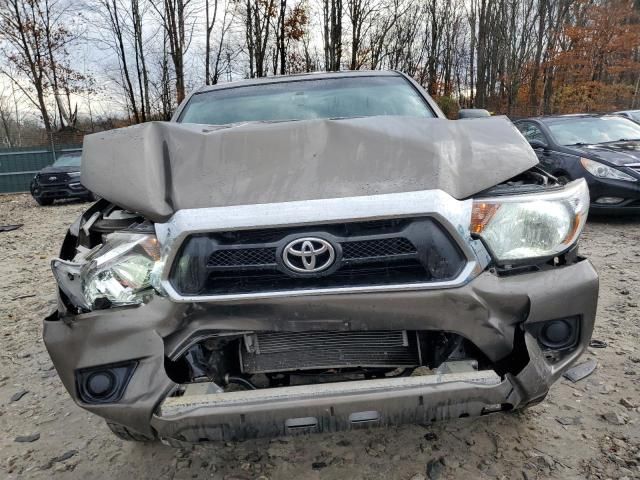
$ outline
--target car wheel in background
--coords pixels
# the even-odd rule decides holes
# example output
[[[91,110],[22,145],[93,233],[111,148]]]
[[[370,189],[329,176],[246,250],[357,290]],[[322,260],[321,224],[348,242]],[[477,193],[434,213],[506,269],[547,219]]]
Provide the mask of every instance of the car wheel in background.
[[[39,205],[42,206],[47,206],[52,205],[53,201],[54,200],[50,198],[34,197],[34,198]]]

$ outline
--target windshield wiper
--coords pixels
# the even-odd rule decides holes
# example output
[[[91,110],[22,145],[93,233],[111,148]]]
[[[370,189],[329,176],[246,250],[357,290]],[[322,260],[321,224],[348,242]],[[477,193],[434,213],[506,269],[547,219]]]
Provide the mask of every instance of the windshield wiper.
[[[621,139],[605,142],[600,142],[604,144],[621,142],[636,141],[640,141],[640,138],[630,139],[632,138],[621,138]]]
[[[577,146],[581,147],[582,146],[587,146],[591,144],[580,142],[576,142],[578,143],[568,144],[564,146]]]

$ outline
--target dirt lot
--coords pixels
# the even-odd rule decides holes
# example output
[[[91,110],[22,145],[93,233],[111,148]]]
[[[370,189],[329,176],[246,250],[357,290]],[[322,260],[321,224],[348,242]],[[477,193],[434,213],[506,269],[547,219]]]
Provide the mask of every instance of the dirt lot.
[[[591,258],[602,278],[598,321],[594,338],[607,342],[608,348],[590,350],[583,359],[596,358],[599,364],[594,375],[576,384],[560,380],[544,403],[524,413],[459,420],[427,427],[409,426],[395,429],[250,442],[177,450],[159,444],[147,445],[122,442],[112,435],[100,419],[88,414],[73,403],[57,377],[41,340],[42,318],[54,308],[54,286],[47,260],[56,254],[66,228],[87,205],[74,203],[41,208],[26,195],[0,196],[0,225],[23,223],[21,230],[0,233],[0,466],[1,478],[157,478],[278,479],[423,479],[427,478],[566,479],[640,478],[640,289],[640,219],[590,220],[582,244],[582,251]]]

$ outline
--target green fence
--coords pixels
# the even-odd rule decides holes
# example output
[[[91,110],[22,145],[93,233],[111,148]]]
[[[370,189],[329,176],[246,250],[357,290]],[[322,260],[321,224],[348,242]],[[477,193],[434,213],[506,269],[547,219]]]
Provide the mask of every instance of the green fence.
[[[0,193],[7,193],[28,192],[31,180],[39,170],[53,163],[57,157],[65,153],[82,151],[82,145],[67,145],[65,146],[56,146],[55,151],[50,148],[40,147],[20,147],[5,149],[0,149]]]

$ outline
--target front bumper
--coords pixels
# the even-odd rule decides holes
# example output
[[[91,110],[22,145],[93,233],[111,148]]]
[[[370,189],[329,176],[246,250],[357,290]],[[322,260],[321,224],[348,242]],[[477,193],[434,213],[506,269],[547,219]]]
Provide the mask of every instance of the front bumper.
[[[193,395],[167,398],[153,416],[151,423],[160,437],[190,442],[227,440],[237,438],[272,437],[289,435],[302,432],[332,432],[372,426],[388,426],[409,423],[423,424],[442,419],[481,415],[510,408],[512,402],[520,403],[520,399],[509,380],[502,381],[493,371],[470,373],[456,373],[387,379],[368,380],[317,385],[285,387],[245,392]]]
[[[590,214],[619,214],[624,213],[633,214],[640,213],[640,182],[634,182],[596,178],[586,173],[585,178],[588,184],[592,202],[590,206]],[[605,204],[597,203],[597,200],[603,197],[614,197],[624,199],[623,201],[617,204]]]
[[[459,288],[272,298],[220,303],[175,303],[158,296],[145,306],[97,311],[70,317],[60,305],[60,313],[44,321],[44,341],[65,387],[80,406],[109,420],[144,434],[189,441],[244,438],[290,434],[308,419],[314,425],[311,431],[338,431],[369,423],[387,425],[484,414],[500,408],[517,408],[543,399],[552,383],[578,358],[590,340],[596,312],[598,285],[597,274],[588,261],[532,273],[502,277],[486,272]],[[410,377],[378,385],[369,380],[318,387],[291,387],[234,394],[224,394],[181,400],[169,396],[176,386],[165,371],[165,357],[176,358],[190,345],[215,331],[301,331],[334,330],[443,330],[457,333],[473,342],[493,363],[501,361],[518,349],[526,349],[530,360],[521,371],[497,377],[487,370],[465,378],[447,377]],[[115,403],[89,404],[81,402],[76,381],[78,370],[127,361],[138,363],[120,399]],[[524,333],[524,344],[513,342],[522,327],[526,333],[538,322],[576,316],[581,319],[577,346],[554,363],[549,363],[533,335]]]
[[[49,185],[33,184],[31,187],[31,193],[34,198],[53,199],[76,198],[82,198],[86,197],[91,193],[78,181],[74,181],[63,184]]]

